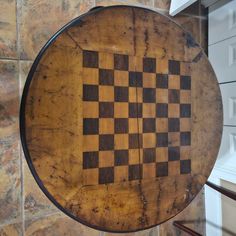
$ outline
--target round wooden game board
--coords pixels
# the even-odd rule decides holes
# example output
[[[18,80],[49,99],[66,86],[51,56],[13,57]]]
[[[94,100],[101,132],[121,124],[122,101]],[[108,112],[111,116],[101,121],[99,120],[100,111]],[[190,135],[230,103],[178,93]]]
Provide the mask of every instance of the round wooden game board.
[[[71,217],[91,227],[106,231],[121,232],[137,231],[157,225],[173,217],[187,206],[200,190],[208,178],[216,159],[221,138],[222,126],[222,107],[220,91],[215,75],[204,53],[189,33],[168,18],[151,10],[127,6],[114,6],[93,10],[72,21],[58,32],[43,48],[34,62],[25,85],[21,106],[21,136],[25,155],[31,170],[40,187],[53,203]]]

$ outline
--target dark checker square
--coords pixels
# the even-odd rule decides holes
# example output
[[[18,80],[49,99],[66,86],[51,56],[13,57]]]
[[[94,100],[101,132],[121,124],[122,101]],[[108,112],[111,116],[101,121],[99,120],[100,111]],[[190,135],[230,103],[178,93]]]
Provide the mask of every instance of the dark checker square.
[[[128,102],[128,87],[120,87],[116,86],[115,89],[115,101],[118,102]]]
[[[191,117],[191,104],[180,104],[180,117]]]
[[[102,85],[114,85],[114,71],[109,69],[99,69],[99,84]]]
[[[180,123],[179,118],[169,118],[168,121],[168,131],[171,132],[178,132],[180,129]]]
[[[113,183],[114,181],[114,167],[107,167],[105,168],[99,168],[99,184],[104,184]]]
[[[169,60],[169,74],[178,75],[180,74],[180,62],[178,61],[173,60]]]
[[[189,76],[181,76],[180,79],[180,88],[186,90],[190,90],[191,88],[191,77]]]
[[[98,152],[84,152],[83,155],[83,169],[98,168]]]
[[[128,119],[124,118],[116,118],[115,121],[115,133],[117,134],[124,133],[128,133]]]
[[[83,85],[83,101],[98,101],[98,86],[96,85]]]
[[[161,177],[168,176],[168,162],[159,162],[161,163],[157,163],[156,166],[156,177]]]
[[[157,74],[156,79],[157,77],[156,83],[156,87],[159,88],[168,88],[168,75],[164,74]]]
[[[161,103],[157,103],[156,106],[156,117],[168,117],[168,104]]]
[[[129,118],[141,118],[142,116],[142,104],[140,103],[129,103]]]
[[[157,133],[156,136],[156,143],[157,147],[167,147],[168,145],[168,133]]]
[[[128,150],[115,150],[114,154],[115,156],[115,166],[129,165],[128,164]]]
[[[156,101],[156,89],[152,88],[143,88],[143,102],[146,103],[155,103]]]
[[[155,118],[143,118],[143,133],[151,133],[156,131],[156,127],[155,122],[156,121]]]
[[[99,130],[99,119],[95,118],[84,118],[83,121],[83,133],[84,135],[93,134],[98,134]]]
[[[143,58],[143,72],[154,73],[156,73],[156,58]]]
[[[114,103],[112,102],[99,102],[99,117],[102,118],[113,118],[114,116]]]
[[[113,150],[114,148],[114,135],[110,135],[106,134],[107,135],[99,135],[99,150]]]
[[[126,70],[124,71],[128,70],[129,66],[129,60],[128,55],[118,54],[114,54],[114,68],[117,70]]]
[[[142,143],[142,140],[139,134],[129,134],[129,149],[136,149],[142,146],[141,141]]]
[[[83,67],[96,68],[98,68],[98,52],[94,51],[90,51],[84,50],[83,53]]]
[[[181,146],[187,146],[191,145],[191,132],[181,132],[180,135],[180,140]]]
[[[168,159],[169,161],[173,161],[180,160],[180,148],[178,147],[169,147],[168,150]]]
[[[180,173],[183,174],[187,174],[191,173],[191,160],[181,160],[180,163]]]
[[[179,90],[174,89],[170,89],[169,91],[168,89],[168,95],[169,103],[179,103],[180,101],[180,95]]]
[[[130,181],[133,180],[141,179],[142,177],[142,166],[138,164],[136,165],[130,165],[129,168],[129,179]]]
[[[129,86],[132,87],[142,87],[143,85],[143,77],[142,72],[129,72]]]
[[[156,149],[154,148],[145,148],[147,149],[143,149],[143,162],[146,163],[150,163],[155,162],[156,158]]]

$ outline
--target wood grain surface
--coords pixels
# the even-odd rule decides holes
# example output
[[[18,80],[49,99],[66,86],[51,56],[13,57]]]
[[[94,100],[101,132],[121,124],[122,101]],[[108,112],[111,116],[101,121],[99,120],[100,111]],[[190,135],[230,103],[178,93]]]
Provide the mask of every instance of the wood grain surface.
[[[106,231],[121,232],[137,231],[157,225],[173,217],[188,205],[204,185],[214,165],[220,144],[222,129],[222,107],[220,91],[215,75],[207,58],[192,36],[165,16],[143,8],[124,6],[113,6],[92,11],[79,18],[62,30],[58,36],[53,38],[47,48],[43,50],[33,66],[27,81],[21,106],[21,135],[27,160],[38,183],[50,199],[66,213],[81,222],[95,228]]]

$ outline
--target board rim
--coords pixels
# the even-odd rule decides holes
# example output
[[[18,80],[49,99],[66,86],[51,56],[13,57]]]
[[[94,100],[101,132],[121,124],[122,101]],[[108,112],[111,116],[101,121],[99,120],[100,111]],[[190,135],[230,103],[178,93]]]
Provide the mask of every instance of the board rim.
[[[33,163],[31,156],[29,152],[27,143],[26,139],[25,110],[27,97],[31,82],[33,78],[39,63],[44,54],[51,45],[55,42],[58,37],[68,29],[80,23],[83,18],[92,15],[97,12],[101,11],[105,9],[116,8],[133,8],[140,9],[154,13],[162,16],[167,18],[174,24],[180,28],[186,33],[191,35],[192,34],[182,27],[182,26],[167,15],[163,14],[162,12],[156,11],[152,9],[140,6],[134,5],[121,5],[117,5],[105,6],[96,6],[92,8],[85,13],[73,19],[58,30],[45,44],[41,49],[37,55],[31,67],[26,80],[22,93],[19,111],[19,122],[20,138],[23,151],[25,158],[31,173],[33,175],[34,179],[39,187],[47,198],[61,211],[66,215],[71,218],[80,223],[95,230],[112,233],[129,233],[142,231],[147,230],[162,224],[170,220],[187,208],[191,203],[203,189],[205,184],[202,185],[198,192],[188,203],[184,208],[169,218],[157,224],[142,228],[138,229],[128,230],[112,230],[105,228],[101,226],[94,225],[74,215],[60,204],[47,189],[38,175]],[[202,47],[194,40],[204,57],[208,58]],[[222,121],[221,130],[221,138],[222,140],[223,125]],[[214,167],[214,164],[209,172],[209,177]],[[212,69],[216,78],[216,75],[213,68]],[[218,153],[219,151],[220,145],[218,148]],[[222,98],[221,103],[222,105]]]

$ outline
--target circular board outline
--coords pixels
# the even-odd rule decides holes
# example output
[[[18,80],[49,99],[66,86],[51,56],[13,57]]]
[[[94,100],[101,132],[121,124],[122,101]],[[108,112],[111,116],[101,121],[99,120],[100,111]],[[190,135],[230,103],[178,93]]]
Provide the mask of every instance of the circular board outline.
[[[197,46],[201,49],[199,53],[203,53],[206,58],[207,56],[203,49],[195,40],[189,32],[185,30],[182,26],[169,17],[159,12],[143,7],[139,6],[125,5],[113,5],[109,6],[103,7],[104,6],[99,6],[92,8],[87,12],[75,18],[65,25],[54,34],[46,43],[39,52],[34,61],[28,74],[24,87],[22,94],[20,105],[19,119],[20,135],[21,142],[23,149],[24,155],[30,170],[35,180],[39,187],[46,196],[58,209],[71,218],[80,223],[96,230],[113,233],[129,233],[141,231],[153,228],[158,225],[154,225],[144,228],[135,230],[117,231],[109,230],[105,228],[90,224],[88,222],[81,219],[72,214],[72,213],[60,205],[56,200],[46,188],[38,175],[36,170],[34,166],[27,146],[25,130],[25,107],[29,88],[35,72],[38,65],[42,57],[46,51],[50,46],[57,38],[60,35],[64,32],[69,28],[81,23],[82,18],[94,14],[94,12],[101,11],[110,8],[133,8],[142,9],[157,14],[161,15],[169,19],[170,21],[183,30],[184,33],[190,34]],[[187,208],[190,204],[196,197],[201,191],[204,186],[203,184],[202,187],[199,191],[187,205],[183,209],[173,216],[165,220],[158,224],[159,225],[173,218]],[[223,124],[222,123],[221,136],[222,140],[222,136]],[[214,164],[209,172],[209,176],[214,166]],[[217,150],[219,151],[220,146]],[[222,105],[222,98],[221,103]]]

